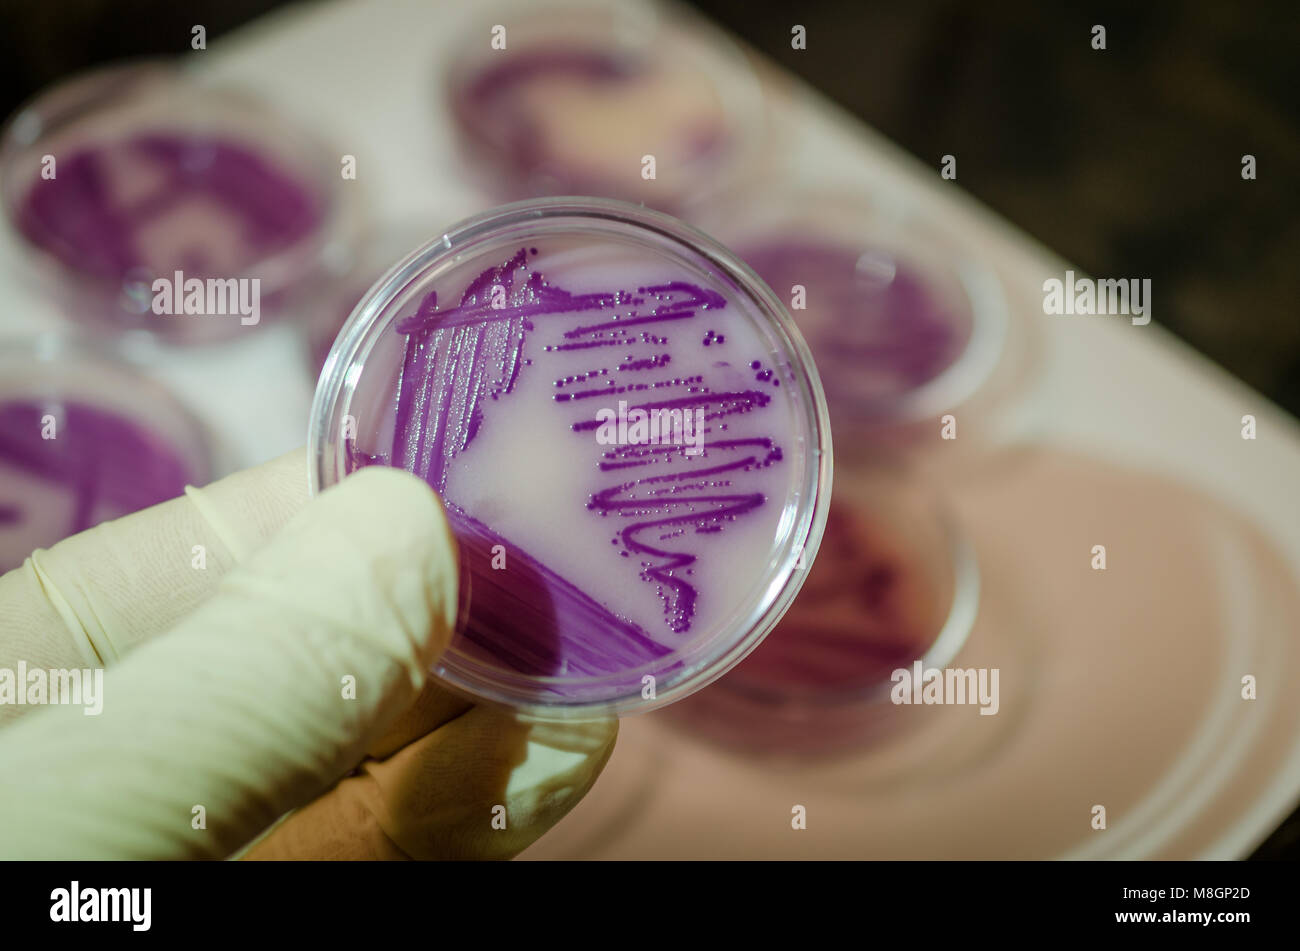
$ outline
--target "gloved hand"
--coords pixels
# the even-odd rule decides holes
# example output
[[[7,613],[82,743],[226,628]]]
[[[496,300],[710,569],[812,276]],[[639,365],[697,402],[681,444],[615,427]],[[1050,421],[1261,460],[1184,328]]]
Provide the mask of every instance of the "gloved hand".
[[[514,856],[559,820],[591,787],[613,748],[616,720],[556,725],[521,722],[507,710],[474,706],[428,680],[426,671],[448,644],[456,610],[457,568],[453,542],[437,497],[421,480],[395,469],[367,468],[309,502],[301,451],[137,514],[99,526],[34,555],[0,580],[0,670],[105,667],[101,714],[87,717],[82,706],[0,706],[0,858],[226,858],[285,817],[246,852],[253,858],[499,858]]]

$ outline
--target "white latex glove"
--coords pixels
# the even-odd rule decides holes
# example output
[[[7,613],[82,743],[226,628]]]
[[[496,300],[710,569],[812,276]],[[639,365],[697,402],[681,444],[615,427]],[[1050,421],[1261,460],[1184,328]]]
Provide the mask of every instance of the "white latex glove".
[[[378,467],[364,470],[308,503],[302,451],[61,542],[0,579],[0,667],[78,668],[106,665],[102,714],[87,717],[81,706],[0,706],[0,858],[163,858],[228,856],[300,805],[249,853],[258,858],[489,858],[513,856],[561,818],[592,785],[612,750],[617,724],[602,720],[563,726],[521,723],[509,711],[475,706],[427,682],[426,670],[447,645],[456,610],[456,556],[441,506],[427,485],[405,472]],[[355,700],[345,696],[344,677],[355,678]],[[195,546],[203,546],[206,568],[195,568]],[[202,807],[206,828],[196,828],[196,807]]]

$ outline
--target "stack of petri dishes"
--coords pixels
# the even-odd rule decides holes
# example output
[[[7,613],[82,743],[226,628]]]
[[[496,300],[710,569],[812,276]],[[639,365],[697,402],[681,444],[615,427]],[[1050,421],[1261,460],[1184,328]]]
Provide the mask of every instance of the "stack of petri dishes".
[[[99,523],[169,499],[222,473],[223,453],[214,453],[211,433],[170,389],[158,382],[157,363],[185,361],[185,354],[261,330],[262,322],[303,315],[299,304],[330,282],[353,253],[361,215],[348,190],[338,187],[338,162],[320,141],[253,95],[203,83],[171,62],[147,61],[114,65],[73,77],[38,95],[9,119],[0,135],[0,210],[6,231],[4,270],[65,319],[61,327],[3,341],[0,358],[0,571],[16,567],[30,553]]]
[[[1002,448],[1000,418],[1010,410],[1007,381],[1017,373],[1025,341],[1008,308],[1001,281],[975,251],[951,242],[936,223],[898,209],[864,189],[820,190],[789,186],[771,188],[759,200],[745,191],[693,209],[693,221],[728,245],[780,296],[811,349],[826,395],[836,449],[836,486],[823,545],[800,597],[755,653],[713,686],[674,709],[670,720],[702,738],[751,755],[782,757],[842,756],[906,734],[910,713],[890,700],[897,670],[941,669],[957,658],[977,619],[981,586],[977,559],[946,499],[948,483],[976,468]],[[944,437],[962,425],[960,440]]]

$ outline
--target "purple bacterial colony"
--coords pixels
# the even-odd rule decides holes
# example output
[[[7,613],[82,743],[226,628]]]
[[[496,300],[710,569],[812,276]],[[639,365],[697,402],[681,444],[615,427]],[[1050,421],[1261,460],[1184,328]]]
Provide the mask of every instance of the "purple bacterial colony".
[[[282,169],[240,144],[204,137],[157,133],[140,135],[122,142],[84,147],[58,159],[56,178],[36,180],[18,211],[17,226],[30,241],[57,257],[65,266],[99,280],[118,282],[137,273],[170,278],[173,269],[182,269],[188,277],[238,277],[240,270],[303,239],[321,224],[324,210],[311,191]]]
[[[815,357],[833,417],[839,414],[870,413],[934,380],[951,366],[963,353],[970,336],[969,318],[940,301],[921,275],[887,256],[858,250],[826,241],[777,239],[740,249],[742,258],[787,302],[794,284],[807,288],[806,310],[792,312]]]
[[[525,248],[470,281],[457,305],[440,309],[433,291],[394,327],[405,339],[390,451],[363,453],[351,447],[351,466],[386,463],[413,471],[441,493],[462,552],[462,596],[469,606],[456,648],[479,661],[527,675],[557,677],[550,690],[572,698],[588,687],[565,684],[565,679],[628,676],[621,690],[640,689],[640,677],[647,669],[658,677],[682,664],[678,651],[696,634],[700,592],[695,574],[701,555],[690,538],[709,539],[769,504],[758,474],[783,461],[781,448],[771,436],[728,433],[739,418],[761,413],[780,391],[774,371],[749,358],[735,367],[724,359],[732,325],[728,302],[718,292],[683,281],[595,293],[569,293],[529,266],[536,249]],[[588,501],[550,524],[578,526],[581,520],[608,518],[610,544],[582,556],[609,561],[608,588],[584,590],[460,506],[454,473],[508,464],[481,456],[467,464],[462,458],[503,413],[561,422],[536,439],[528,452],[563,453],[574,460],[570,477]],[[710,437],[701,455],[689,456],[684,445],[598,444],[594,407],[625,399],[631,408],[701,410]],[[662,618],[630,617],[620,610],[621,590],[634,578],[652,587],[662,605]],[[551,410],[531,405],[518,389],[529,374],[544,376]],[[707,374],[678,368],[687,363],[722,373],[729,385],[715,390]],[[509,571],[493,570],[493,552],[508,551]],[[575,357],[590,360],[583,372],[568,372]],[[688,359],[697,350],[712,362]],[[530,479],[526,458],[519,477]]]
[[[40,521],[43,535],[34,542],[43,547],[106,520],[137,511],[181,494],[191,475],[178,453],[153,432],[123,417],[80,402],[42,402],[34,400],[13,400],[0,403],[0,472],[8,471],[41,481],[58,490],[68,509],[51,517],[51,496],[37,501],[25,496],[17,478],[6,478],[0,485],[0,530],[9,531]],[[0,573],[18,566],[30,552],[30,545],[11,551],[12,540],[0,545]],[[46,416],[53,417],[53,438],[47,438]]]

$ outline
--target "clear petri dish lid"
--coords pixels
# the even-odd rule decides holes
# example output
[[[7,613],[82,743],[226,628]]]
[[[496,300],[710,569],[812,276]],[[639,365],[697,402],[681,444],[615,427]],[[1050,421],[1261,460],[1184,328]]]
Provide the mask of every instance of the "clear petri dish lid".
[[[0,573],[18,566],[28,554],[90,527],[180,495],[187,484],[205,484],[215,474],[211,438],[203,426],[167,388],[148,378],[107,351],[48,334],[40,337],[0,339]]]
[[[523,7],[498,11],[460,37],[443,80],[452,117],[470,165],[504,198],[580,194],[628,200],[670,212],[719,190],[760,157],[766,124],[762,92],[748,60],[731,39],[698,16],[640,5],[569,3],[541,11]]]
[[[349,188],[339,188],[335,153],[256,97],[234,89],[204,84],[168,62],[140,61],[114,65],[76,76],[38,95],[11,117],[0,136],[0,205],[7,228],[24,257],[24,269],[50,291],[73,317],[117,329],[142,329],[181,343],[227,337],[285,309],[296,292],[350,253],[360,213]],[[257,314],[239,304],[205,289],[209,281],[257,281]],[[178,281],[182,287],[160,309],[155,280]],[[203,298],[186,298],[192,279],[205,283]]]
[[[549,716],[636,712],[669,703],[721,675],[760,642],[794,598],[820,539],[830,487],[831,451],[825,403],[810,355],[779,302],[726,248],[672,218],[621,202],[587,198],[534,200],[493,210],[452,228],[390,270],[352,314],[327,359],[313,407],[309,443],[312,489],[321,491],[363,465],[394,465],[417,473],[441,494],[461,549],[461,617],[457,636],[433,672],[467,694]]]

